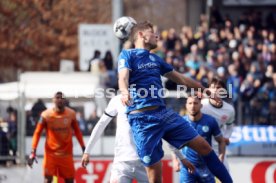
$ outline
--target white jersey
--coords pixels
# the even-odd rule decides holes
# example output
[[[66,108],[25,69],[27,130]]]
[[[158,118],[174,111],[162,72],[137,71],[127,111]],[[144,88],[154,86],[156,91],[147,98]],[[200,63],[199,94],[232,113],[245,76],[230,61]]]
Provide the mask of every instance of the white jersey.
[[[201,101],[202,105],[202,107],[201,112],[206,114],[210,115],[216,119],[223,135],[223,137],[228,138],[230,138],[232,134],[234,125],[235,113],[233,106],[228,103],[224,101],[222,107],[218,108],[211,105],[208,98],[206,98]],[[218,153],[218,142],[212,138],[212,146],[217,155]],[[224,164],[229,171],[229,164],[228,166],[227,156],[225,156],[224,160]]]
[[[109,124],[113,117],[117,116],[117,125],[115,141],[114,160],[114,162],[121,161],[129,161],[138,160],[139,158],[137,154],[135,145],[134,143],[130,125],[129,125],[126,113],[126,107],[122,104],[120,95],[117,95],[111,99],[106,109],[105,108],[105,112],[96,125],[92,132],[86,148],[84,153],[89,153],[96,142],[100,137],[107,125]]]
[[[201,101],[202,105],[202,107],[201,112],[209,115],[213,116],[216,120],[217,121],[222,133],[225,138],[230,138],[231,134],[232,134],[233,130],[235,115],[235,111],[232,105],[224,101],[222,107],[218,108],[211,105],[208,98],[206,98]]]

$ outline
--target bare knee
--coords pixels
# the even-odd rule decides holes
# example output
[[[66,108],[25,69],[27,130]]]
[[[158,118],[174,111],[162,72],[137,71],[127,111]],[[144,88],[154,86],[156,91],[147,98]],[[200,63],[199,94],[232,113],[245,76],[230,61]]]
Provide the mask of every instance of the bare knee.
[[[197,137],[188,143],[188,147],[192,148],[194,150],[201,155],[205,155],[209,154],[212,150],[211,146],[209,144],[203,137],[199,136]]]
[[[161,161],[158,162],[148,167],[146,167],[147,175],[148,175],[149,183],[162,183],[162,165]]]

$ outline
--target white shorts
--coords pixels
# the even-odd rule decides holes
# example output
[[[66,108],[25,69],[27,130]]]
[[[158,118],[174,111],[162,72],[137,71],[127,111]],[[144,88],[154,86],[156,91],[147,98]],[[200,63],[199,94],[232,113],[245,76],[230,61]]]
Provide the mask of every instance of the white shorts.
[[[136,179],[138,183],[148,183],[148,179],[147,174],[145,168],[141,162],[140,160],[136,160],[132,161],[128,161],[114,162],[112,166],[111,174],[110,183],[132,183],[133,180]]]

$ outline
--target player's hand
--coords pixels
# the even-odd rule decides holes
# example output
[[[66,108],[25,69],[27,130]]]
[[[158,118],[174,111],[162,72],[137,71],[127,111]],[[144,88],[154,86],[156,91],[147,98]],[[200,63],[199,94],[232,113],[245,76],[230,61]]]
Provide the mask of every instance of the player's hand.
[[[128,93],[124,93],[122,94],[121,95],[121,100],[124,106],[130,106],[132,104],[131,101],[130,94]]]
[[[228,145],[230,144],[230,142],[229,138],[224,138],[225,144]]]
[[[90,160],[89,159],[89,154],[85,153],[84,153],[82,157],[81,163],[83,168],[87,168],[86,167],[88,164]]]
[[[173,169],[175,172],[179,172],[180,170],[180,163],[177,158],[173,158],[172,160],[173,164]]]
[[[224,154],[219,154],[219,157],[218,157],[221,162],[223,163],[224,161]]]
[[[186,159],[182,159],[181,161],[182,163],[187,169],[190,174],[194,173],[196,168],[195,167],[193,164]]]
[[[28,166],[31,168],[33,167],[33,163],[35,162],[38,163],[36,155],[36,152],[35,151],[33,152],[29,155],[29,157],[27,161]]]

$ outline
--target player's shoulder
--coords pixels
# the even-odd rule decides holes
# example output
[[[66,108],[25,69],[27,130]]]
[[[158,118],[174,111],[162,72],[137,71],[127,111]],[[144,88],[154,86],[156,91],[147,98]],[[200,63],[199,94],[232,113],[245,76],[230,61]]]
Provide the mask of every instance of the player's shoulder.
[[[208,114],[204,113],[202,113],[202,117],[203,121],[207,121],[212,123],[217,121],[216,120],[213,116],[212,116]]]
[[[225,101],[223,101],[223,104],[224,108],[228,109],[229,110],[234,111],[235,110],[232,104],[229,103]]]
[[[47,118],[49,116],[53,113],[53,109],[51,108],[47,109],[44,109],[46,110],[42,111],[41,115],[43,118]]]
[[[209,104],[209,98],[204,98],[201,100],[201,104],[205,105],[208,104]]]
[[[65,107],[65,111],[71,115],[76,115],[76,112],[72,109],[68,107]]]

